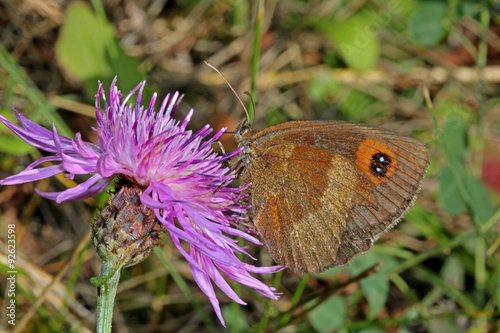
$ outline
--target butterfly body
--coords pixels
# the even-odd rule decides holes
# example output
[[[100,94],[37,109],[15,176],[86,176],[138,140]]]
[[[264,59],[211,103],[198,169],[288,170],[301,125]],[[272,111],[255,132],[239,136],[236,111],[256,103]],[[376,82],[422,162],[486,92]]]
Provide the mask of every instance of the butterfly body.
[[[262,236],[276,263],[304,272],[318,273],[331,267],[345,265],[354,257],[370,250],[374,240],[397,223],[414,202],[428,164],[429,156],[426,147],[418,141],[384,129],[360,124],[336,121],[295,121],[275,125],[258,132],[243,123],[238,129],[235,137],[243,151],[232,159],[232,167],[239,173],[242,184],[252,183],[249,189],[249,218]]]

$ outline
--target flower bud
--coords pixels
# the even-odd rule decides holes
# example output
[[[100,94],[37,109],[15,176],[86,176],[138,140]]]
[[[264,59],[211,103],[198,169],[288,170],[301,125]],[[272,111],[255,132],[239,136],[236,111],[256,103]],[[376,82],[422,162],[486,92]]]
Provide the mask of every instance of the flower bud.
[[[155,246],[159,245],[158,221],[153,210],[143,205],[140,200],[141,190],[136,187],[127,187],[120,184],[117,189],[114,195],[112,195],[93,223],[93,242],[99,255],[103,261],[114,262],[122,267],[132,266],[144,260]]]

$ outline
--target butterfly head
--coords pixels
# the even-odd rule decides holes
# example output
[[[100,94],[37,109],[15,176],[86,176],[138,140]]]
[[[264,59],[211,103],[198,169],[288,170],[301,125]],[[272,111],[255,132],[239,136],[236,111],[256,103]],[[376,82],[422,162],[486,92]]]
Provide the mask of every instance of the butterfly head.
[[[235,134],[235,139],[238,143],[239,148],[240,147],[246,145],[246,144],[248,140],[254,133],[255,132],[252,125],[248,122],[247,118],[246,118],[236,127]]]

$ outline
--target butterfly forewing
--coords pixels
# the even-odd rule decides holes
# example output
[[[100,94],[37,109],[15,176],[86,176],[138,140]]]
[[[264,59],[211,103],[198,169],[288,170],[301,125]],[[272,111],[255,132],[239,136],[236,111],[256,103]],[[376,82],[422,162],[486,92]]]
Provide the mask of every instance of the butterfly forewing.
[[[250,192],[251,208],[250,217],[267,244],[274,259],[280,264],[303,271],[318,272],[333,266],[344,265],[357,255],[370,250],[374,239],[397,223],[413,203],[427,166],[429,157],[426,147],[418,141],[384,129],[358,124],[330,121],[300,121],[285,123],[270,127],[243,139],[245,149],[237,159],[236,164],[244,163],[240,178],[244,183],[251,182]]]

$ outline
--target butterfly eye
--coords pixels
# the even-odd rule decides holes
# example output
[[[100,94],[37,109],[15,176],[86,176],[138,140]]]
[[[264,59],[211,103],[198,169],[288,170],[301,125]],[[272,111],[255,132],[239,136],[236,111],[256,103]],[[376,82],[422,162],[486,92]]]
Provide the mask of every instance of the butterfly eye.
[[[241,134],[243,134],[248,133],[251,129],[252,128],[248,125],[243,125],[241,128]]]
[[[235,131],[236,135],[239,139],[246,134],[251,131],[251,126],[247,123],[246,119],[239,124]]]

